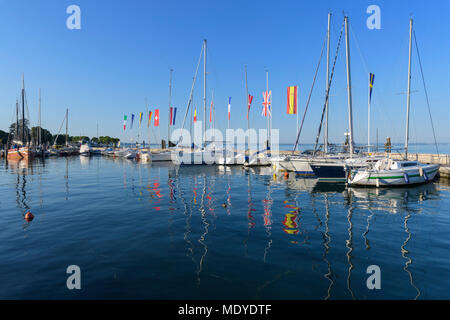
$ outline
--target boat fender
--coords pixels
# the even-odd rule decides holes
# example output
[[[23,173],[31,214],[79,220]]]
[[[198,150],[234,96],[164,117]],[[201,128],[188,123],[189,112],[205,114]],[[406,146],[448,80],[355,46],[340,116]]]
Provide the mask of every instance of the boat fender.
[[[29,210],[25,215],[25,217],[24,217],[27,222],[31,222],[34,218],[34,216]]]
[[[419,170],[419,175],[422,176],[423,176],[424,173],[423,168],[420,167]]]
[[[425,181],[428,181],[429,179],[425,170],[423,170],[423,176]]]
[[[409,177],[407,173],[404,173],[404,179],[407,184],[409,184]]]
[[[376,180],[376,186],[377,188],[380,187],[380,180],[378,177]]]
[[[284,176],[286,179],[289,178],[289,172],[287,171],[285,171]]]

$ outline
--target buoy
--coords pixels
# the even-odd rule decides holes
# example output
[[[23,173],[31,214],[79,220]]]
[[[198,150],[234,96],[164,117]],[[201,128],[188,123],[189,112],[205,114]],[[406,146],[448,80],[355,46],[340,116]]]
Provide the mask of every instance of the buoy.
[[[223,203],[222,206],[224,208],[228,207],[227,206],[226,203]]]
[[[287,178],[289,177],[289,172],[286,171],[284,174],[284,177]]]
[[[277,177],[275,173],[273,174],[273,178],[275,181]]]
[[[34,215],[29,211],[25,214],[25,220],[28,222],[32,221],[34,219]]]

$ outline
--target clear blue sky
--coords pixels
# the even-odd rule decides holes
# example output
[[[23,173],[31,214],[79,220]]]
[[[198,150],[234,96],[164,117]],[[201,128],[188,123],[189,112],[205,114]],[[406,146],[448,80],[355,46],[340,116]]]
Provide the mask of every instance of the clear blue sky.
[[[246,127],[244,65],[248,66],[249,92],[255,96],[251,114],[251,125],[257,127],[265,127],[265,119],[260,116],[262,93],[265,88],[265,69],[269,69],[269,86],[273,93],[273,128],[280,128],[281,142],[293,142],[296,131],[296,116],[286,115],[286,86],[299,84],[299,113],[303,112],[326,31],[328,11],[333,12],[331,45],[333,58],[344,10],[349,16],[351,27],[351,54],[355,139],[357,143],[365,143],[367,139],[367,71],[376,74],[372,106],[372,141],[375,141],[375,128],[379,129],[380,142],[390,135],[395,142],[404,140],[407,79],[408,21],[412,13],[439,142],[450,142],[448,124],[450,117],[449,103],[450,45],[448,40],[450,3],[445,1],[159,1],[16,0],[1,1],[0,20],[0,104],[1,108],[0,129],[6,130],[14,118],[15,99],[20,93],[21,75],[24,71],[32,125],[37,123],[38,88],[42,88],[42,126],[55,133],[61,124],[66,107],[70,108],[70,134],[95,136],[98,121],[101,135],[117,136],[128,141],[138,130],[124,134],[122,129],[123,115],[145,111],[146,97],[151,110],[161,108],[161,134],[166,135],[169,69],[173,68],[173,105],[178,107],[177,126],[181,123],[203,38],[208,40],[208,107],[212,88],[214,90],[218,127],[226,128],[227,97],[232,96],[232,127]],[[337,63],[330,101],[330,141],[342,142],[347,123],[345,53],[342,47]],[[412,142],[432,142],[432,136],[415,51],[413,58],[412,89],[418,91],[412,94],[411,137]],[[323,59],[302,137],[305,143],[314,141],[324,100],[325,80],[325,63]],[[81,30],[67,30],[66,25],[66,7],[75,3],[81,7]],[[366,9],[372,3],[381,7],[381,30],[368,30]],[[203,78],[199,78],[195,93],[195,103],[201,116]]]

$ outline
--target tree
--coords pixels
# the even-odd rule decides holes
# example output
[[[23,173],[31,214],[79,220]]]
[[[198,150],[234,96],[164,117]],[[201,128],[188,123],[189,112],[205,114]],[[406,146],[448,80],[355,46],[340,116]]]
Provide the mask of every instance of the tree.
[[[25,119],[24,124],[25,124],[24,129],[25,130],[22,130],[22,121],[23,120],[19,119],[18,123],[18,127],[16,122],[12,123],[9,128],[9,131],[12,136],[14,140],[16,140],[24,142],[29,141],[30,133],[29,127],[29,123],[28,119]],[[25,139],[24,140],[23,133],[24,131],[25,135]]]
[[[0,130],[0,144],[4,144],[5,145],[7,143],[8,137],[9,134],[7,132]]]
[[[49,144],[53,143],[53,137],[51,133],[47,129],[41,128],[41,142],[44,144],[49,143]],[[36,127],[32,127],[31,132],[31,139],[37,143],[38,139],[38,135],[39,135],[38,131],[39,127],[38,126]]]

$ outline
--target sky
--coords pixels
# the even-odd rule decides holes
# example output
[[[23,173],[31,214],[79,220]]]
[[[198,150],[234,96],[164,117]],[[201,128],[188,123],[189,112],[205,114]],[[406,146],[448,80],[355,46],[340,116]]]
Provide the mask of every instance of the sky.
[[[450,116],[449,63],[450,43],[446,40],[450,31],[448,20],[450,1],[307,1],[303,0],[289,1],[213,1],[75,0],[1,1],[0,13],[0,106],[1,110],[0,129],[6,130],[15,118],[15,102],[20,93],[22,72],[24,76],[31,124],[38,124],[38,91],[41,87],[42,126],[54,133],[58,132],[65,114],[65,109],[69,107],[69,135],[97,136],[97,123],[100,134],[118,137],[127,142],[136,137],[151,141],[167,135],[169,84],[169,70],[173,68],[172,105],[178,108],[176,128],[180,126],[185,112],[193,77],[204,39],[208,40],[207,59],[207,103],[208,107],[213,93],[216,112],[216,127],[225,129],[227,125],[227,100],[231,96],[231,128],[247,128],[244,69],[247,65],[249,93],[254,96],[250,117],[250,127],[265,128],[266,120],[261,114],[262,93],[266,88],[266,69],[269,76],[269,88],[272,92],[273,128],[280,129],[280,143],[291,143],[296,139],[297,116],[286,114],[287,86],[299,85],[299,119],[302,117],[326,33],[328,12],[332,13],[330,61],[332,65],[344,14],[348,15],[350,24],[350,47],[354,133],[356,144],[367,144],[368,72],[376,74],[371,109],[371,140],[375,143],[377,128],[380,144],[389,135],[394,142],[403,142],[405,138],[409,19],[413,18],[438,142],[450,143],[450,131],[447,127]],[[343,38],[330,91],[329,141],[342,144],[348,125],[345,43]],[[410,142],[434,142],[416,52],[413,46]],[[316,138],[325,97],[326,77],[326,60],[323,56],[301,136],[301,143],[312,143]],[[132,130],[123,131],[123,116],[146,111],[146,100],[150,110],[160,109],[160,128],[140,129],[136,121]],[[68,5],[77,4],[81,10],[81,30],[69,30],[66,25]],[[370,15],[366,12],[368,5],[378,5],[381,10],[381,29],[368,29],[366,22]],[[194,91],[194,102],[199,118],[203,118],[203,75],[200,71]]]

